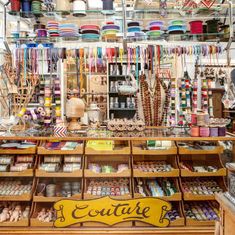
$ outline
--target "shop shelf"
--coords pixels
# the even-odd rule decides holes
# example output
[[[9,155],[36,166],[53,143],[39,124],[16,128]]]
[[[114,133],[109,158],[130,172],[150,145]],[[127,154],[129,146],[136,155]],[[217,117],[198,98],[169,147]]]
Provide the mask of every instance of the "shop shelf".
[[[36,154],[36,151],[37,147],[30,147],[32,148],[22,149],[10,149],[0,148],[0,154],[4,154],[5,156],[5,154],[9,155],[16,154],[18,155],[23,154],[25,155],[30,154]]]
[[[159,156],[161,155],[153,156],[149,155],[145,156],[141,155],[134,155],[132,159],[133,163],[132,164],[134,167],[135,162],[151,162],[164,161],[169,164],[173,167],[173,170],[168,172],[144,172],[138,169],[133,169],[133,177],[146,178],[171,177],[179,177],[180,173],[180,170],[179,170],[176,158],[176,156]]]
[[[118,178],[122,177],[127,178],[131,177],[130,159],[129,156],[117,156],[113,155],[111,159],[102,158],[99,156],[86,156],[85,159],[85,163],[84,176],[88,178],[113,178],[118,177]],[[117,168],[118,164],[127,164],[129,169],[125,170],[121,172],[113,173],[96,173],[89,169],[88,170],[89,163],[96,163],[101,165],[110,165],[114,167],[115,168]]]
[[[114,144],[114,149],[112,150],[96,150],[90,147],[85,146],[85,155],[130,155],[131,151],[130,146],[130,141],[115,141]]]
[[[36,169],[35,175],[36,177],[45,178],[74,178],[76,177],[81,178],[82,176],[82,170],[79,170],[72,172],[67,173],[63,172],[47,172],[42,170]]]
[[[88,185],[90,180],[93,180],[93,178],[89,179],[85,179],[84,184],[84,189],[83,198],[86,199],[97,199],[103,197],[105,197],[100,195],[96,195],[88,194],[87,191]],[[132,189],[131,179],[129,179],[129,194],[122,195],[118,196],[109,196],[110,198],[120,200],[118,199],[123,200],[127,199],[127,200],[132,198],[131,191],[132,193],[131,187]]]
[[[192,219],[186,218],[186,226],[215,226],[215,221],[211,220],[204,221],[200,221]]]
[[[28,193],[30,194],[25,193],[27,194],[18,195],[4,196],[0,196],[0,201],[23,201],[21,202],[26,201],[31,201],[32,197],[32,194]]]
[[[34,170],[32,169],[28,169],[20,172],[0,172],[0,177],[33,177],[34,175]]]
[[[223,147],[218,144],[218,142],[216,142],[216,146],[215,146],[211,149],[207,150],[201,149],[194,149],[182,146],[180,142],[177,142],[178,150],[180,155],[188,155],[192,154],[190,155],[198,154],[196,155],[205,154],[219,154],[223,153]]]
[[[167,196],[157,197],[163,200],[170,201],[181,201],[182,199],[182,194],[179,188],[179,184],[177,179],[173,178],[174,183],[177,190],[177,192],[171,196]],[[139,192],[138,194],[134,188],[134,198],[143,198],[143,197]],[[134,186],[135,188],[135,184],[134,182]],[[153,196],[148,196],[151,197]]]
[[[78,200],[82,198],[82,194],[78,194],[76,195],[72,195],[74,196],[67,198],[69,197],[53,197],[37,196],[33,196],[33,201],[36,202],[56,202],[60,200],[67,199],[71,199]]]
[[[0,223],[0,227],[28,227],[29,225],[29,219],[21,219],[21,220],[14,222],[6,221],[8,222],[2,222]]]
[[[41,155],[77,155],[75,154],[79,155],[83,154],[83,143],[82,143],[79,145],[73,150],[50,150],[45,148],[45,146],[46,142],[43,142],[41,146],[38,147],[38,154]]]
[[[181,166],[181,163],[191,166],[214,166],[218,168],[219,169],[215,172],[194,172],[187,169],[185,169],[181,168],[180,171],[181,177],[209,177],[222,176],[226,176],[227,174],[227,170],[224,166],[220,158],[220,155],[218,154],[212,154],[208,156],[209,155],[203,154],[205,155],[199,154],[201,155],[182,155],[178,158],[179,160],[179,166]]]
[[[186,201],[204,201],[215,200],[215,194],[211,195],[201,195],[185,192],[183,190],[182,183],[180,179],[180,186],[183,193],[183,199]],[[216,180],[218,183],[218,184],[223,191],[226,191],[227,189],[225,185],[224,179],[222,178],[220,178]],[[191,178],[187,179],[187,181],[189,181],[193,179],[194,178]]]
[[[174,141],[172,141],[172,146],[166,149],[152,150],[145,149],[147,148],[146,141],[132,141],[132,151],[133,155],[176,155],[177,153],[177,147],[175,145]]]
[[[77,178],[75,177],[80,178],[83,176],[83,165],[81,161],[81,169],[71,172],[63,172],[61,168],[60,171],[56,172],[49,172],[42,170],[38,169],[39,167],[43,161],[43,156],[39,156],[38,160],[37,169],[35,171],[35,176],[41,178]]]

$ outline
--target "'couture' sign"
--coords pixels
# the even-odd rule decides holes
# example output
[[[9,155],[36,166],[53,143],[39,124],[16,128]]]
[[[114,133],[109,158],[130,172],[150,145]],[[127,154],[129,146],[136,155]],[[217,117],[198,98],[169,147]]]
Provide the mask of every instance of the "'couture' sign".
[[[103,198],[87,200],[60,200],[54,204],[54,208],[57,214],[57,218],[54,224],[55,227],[60,228],[67,227],[79,223],[90,222],[94,222],[103,223],[111,226],[122,222],[131,221],[137,221],[144,222],[157,227],[167,227],[170,222],[165,216],[168,211],[171,210],[171,204],[163,200],[156,198],[145,198],[125,200],[115,200],[109,197],[103,197]]]

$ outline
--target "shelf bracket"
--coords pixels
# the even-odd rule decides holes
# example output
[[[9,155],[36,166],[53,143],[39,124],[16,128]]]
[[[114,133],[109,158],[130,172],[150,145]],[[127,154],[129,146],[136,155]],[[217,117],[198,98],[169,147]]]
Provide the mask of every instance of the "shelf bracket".
[[[10,2],[11,1],[8,1],[5,3],[0,0],[0,4],[3,8],[3,43],[7,52],[10,53],[11,53],[10,47],[9,47],[6,36],[7,32],[6,20],[7,12],[7,7]]]

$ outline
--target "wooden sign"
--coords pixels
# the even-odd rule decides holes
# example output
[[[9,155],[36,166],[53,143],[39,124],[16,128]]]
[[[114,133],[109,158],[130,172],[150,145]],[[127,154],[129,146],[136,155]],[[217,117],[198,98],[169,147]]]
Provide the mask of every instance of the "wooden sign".
[[[167,227],[170,223],[169,219],[165,218],[166,213],[171,210],[171,204],[163,200],[156,198],[145,198],[125,200],[115,200],[108,197],[103,197],[103,198],[88,200],[60,200],[54,204],[54,209],[56,210],[57,218],[55,222],[54,221],[54,226],[58,228],[62,228],[79,223],[88,222],[96,222],[105,224],[111,226],[122,222],[131,221],[137,221],[144,222],[157,227]]]

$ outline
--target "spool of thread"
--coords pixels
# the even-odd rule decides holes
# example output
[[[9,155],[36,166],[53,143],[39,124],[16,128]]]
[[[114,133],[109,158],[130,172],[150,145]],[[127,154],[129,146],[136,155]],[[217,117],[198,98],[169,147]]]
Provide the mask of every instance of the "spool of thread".
[[[41,0],[33,0],[32,3],[32,7],[31,5],[32,11],[32,13],[36,15],[41,15],[42,5],[42,4]]]
[[[203,21],[197,20],[189,22],[190,26],[190,30],[191,34],[202,34],[203,32]]]
[[[46,112],[45,111],[41,111],[40,114],[41,117],[45,117],[46,116]]]
[[[70,1],[68,0],[57,0],[55,1],[56,3],[56,11],[60,11],[63,15],[69,15],[70,13]]]
[[[209,114],[205,113],[198,113],[197,116],[197,125],[200,126],[205,126],[209,124]]]
[[[114,9],[113,0],[102,0],[103,2],[103,9],[102,13],[107,14],[114,14]]]
[[[219,127],[210,127],[210,136],[213,137],[218,137],[218,133],[219,135],[218,130],[219,132],[218,128]]]
[[[36,29],[36,34],[38,38],[46,38],[47,36],[47,30],[45,29],[38,29],[37,31]]]
[[[17,14],[17,12],[19,12],[21,8],[20,0],[10,0],[11,6],[11,14]]]
[[[22,17],[23,17],[27,18],[32,17],[31,12],[31,1],[29,0],[22,0],[21,3],[22,13]]]
[[[218,33],[219,31],[219,20],[217,19],[214,19],[206,21],[207,25],[207,33]]]
[[[197,114],[191,114],[191,124],[193,125],[197,125]]]
[[[82,16],[86,16],[86,1],[82,0],[74,0],[73,3],[73,16],[78,17]]]
[[[226,127],[219,127],[218,130],[218,136],[226,136]]]
[[[208,127],[200,127],[200,137],[209,137],[210,135],[210,128]]]
[[[198,126],[195,126],[191,127],[190,135],[193,137],[199,137],[200,135],[200,128]]]

